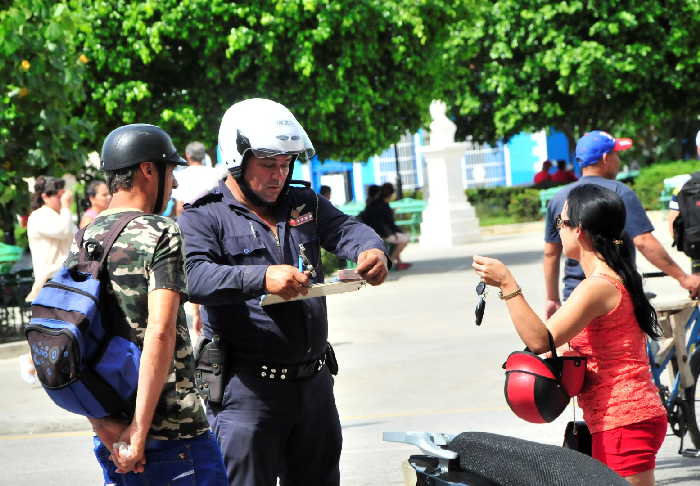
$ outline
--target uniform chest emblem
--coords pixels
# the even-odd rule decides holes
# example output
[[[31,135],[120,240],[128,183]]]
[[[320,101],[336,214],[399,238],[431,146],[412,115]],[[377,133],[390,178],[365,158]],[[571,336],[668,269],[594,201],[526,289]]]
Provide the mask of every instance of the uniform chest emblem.
[[[299,226],[309,222],[313,221],[314,218],[312,213],[311,212],[307,212],[307,213],[302,214],[295,218],[290,218],[289,221],[289,225],[293,227]]]
[[[306,205],[302,203],[302,205],[290,211],[289,225],[293,227],[299,226],[314,220],[313,215],[311,212],[302,213],[302,212]]]

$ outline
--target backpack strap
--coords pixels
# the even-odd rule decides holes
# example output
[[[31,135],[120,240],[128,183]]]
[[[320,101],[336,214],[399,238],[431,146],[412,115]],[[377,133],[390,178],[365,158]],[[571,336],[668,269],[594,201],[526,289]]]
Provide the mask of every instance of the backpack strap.
[[[79,265],[83,266],[90,273],[97,279],[106,261],[110,251],[117,238],[129,223],[140,216],[152,214],[138,211],[130,211],[122,214],[119,218],[102,237],[101,241],[93,240],[83,241],[86,227],[80,230],[76,235],[75,239],[79,249]],[[95,256],[91,258],[89,245],[99,245],[99,252]],[[95,258],[99,254],[99,261]]]
[[[119,219],[113,224],[108,233],[105,234],[102,244],[102,255],[100,261],[100,266],[102,266],[106,260],[109,253],[114,243],[120,234],[130,222],[138,217],[148,213],[133,211],[130,212],[127,212],[121,215]]]

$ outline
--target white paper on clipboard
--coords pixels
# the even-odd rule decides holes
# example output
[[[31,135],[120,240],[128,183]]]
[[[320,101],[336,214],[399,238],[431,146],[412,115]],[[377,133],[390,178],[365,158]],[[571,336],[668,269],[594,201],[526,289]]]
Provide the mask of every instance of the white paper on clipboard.
[[[325,283],[313,284],[308,290],[307,295],[300,295],[294,298],[287,300],[277,295],[266,294],[261,297],[261,305],[263,306],[306,299],[315,297],[319,297],[348,292],[359,290],[367,282],[364,280],[357,280],[355,281],[340,281]]]

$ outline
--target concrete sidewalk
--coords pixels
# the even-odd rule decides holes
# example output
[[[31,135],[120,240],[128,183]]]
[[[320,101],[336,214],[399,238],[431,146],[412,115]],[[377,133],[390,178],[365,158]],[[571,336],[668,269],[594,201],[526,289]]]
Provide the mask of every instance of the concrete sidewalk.
[[[482,228],[483,241],[454,248],[438,249],[425,248],[413,243],[406,250],[406,261],[416,263],[409,271],[391,273],[386,285],[361,292],[369,298],[373,296],[380,299],[370,308],[381,308],[386,300],[380,296],[386,293],[386,299],[392,300],[398,295],[420,296],[426,283],[425,277],[461,272],[465,279],[464,289],[460,288],[454,298],[464,295],[471,300],[470,275],[471,255],[478,253],[500,257],[510,265],[526,267],[527,290],[536,305],[543,301],[541,275],[539,269],[542,256],[542,240],[544,221],[509,225],[499,225]],[[29,352],[25,341],[0,345],[0,379],[8,391],[0,396],[0,434],[23,434],[30,433],[85,430],[89,428],[87,421],[83,418],[62,410],[53,403],[38,384],[29,385],[20,378],[18,355]],[[329,305],[331,327],[340,322],[337,329],[332,329],[331,337],[335,342],[356,341],[363,333],[356,325],[352,327],[352,336],[346,336],[346,318],[333,316],[334,305]],[[670,239],[662,219],[664,215],[661,211],[648,213],[657,228],[656,234],[670,249]],[[460,304],[453,301],[443,307],[446,319]],[[673,250],[673,257],[687,267],[687,257]],[[417,313],[401,312],[402,316],[410,321]],[[365,337],[377,330],[373,323],[366,331]],[[380,316],[367,316],[367,322],[371,323]],[[640,267],[645,265],[644,259],[640,258]],[[343,301],[342,296],[333,301]],[[354,315],[363,312],[355,310]],[[412,303],[420,306],[421,302]]]
[[[405,260],[414,264],[408,271],[392,272],[386,284],[328,298],[329,334],[340,363],[340,372],[335,381],[335,393],[343,430],[344,441],[341,462],[341,485],[356,486],[402,486],[401,464],[418,449],[405,445],[381,442],[382,431],[427,431],[457,433],[464,431],[492,432],[553,444],[561,444],[565,423],[572,418],[570,409],[551,424],[529,424],[517,418],[508,408],[503,397],[503,362],[512,350],[523,349],[503,304],[492,289],[488,295],[484,323],[479,327],[474,325],[475,286],[478,279],[471,269],[472,255],[481,254],[499,258],[509,265],[534,310],[541,311],[544,298],[542,271],[542,225],[530,224],[511,234],[484,235],[483,241],[448,249],[428,249],[412,243],[405,252]],[[86,486],[97,483],[95,466],[91,463],[81,466],[80,459],[89,455],[83,435],[71,439],[71,433],[28,435],[32,433],[89,429],[86,419],[59,410],[38,386],[29,386],[20,379],[17,358],[0,360],[0,376],[8,390],[0,396],[0,448],[4,444],[0,466],[17,471],[15,485],[43,484]],[[700,482],[700,462],[677,455],[678,439],[669,435],[658,458],[657,485],[689,486]],[[681,292],[676,283],[655,279],[653,291],[673,293]],[[40,454],[46,464],[42,470],[32,476],[30,454]],[[63,479],[54,480],[68,463],[77,468]],[[666,245],[669,241],[660,225],[658,235]],[[638,263],[645,270],[650,266],[640,256]],[[687,265],[675,251],[681,265]]]

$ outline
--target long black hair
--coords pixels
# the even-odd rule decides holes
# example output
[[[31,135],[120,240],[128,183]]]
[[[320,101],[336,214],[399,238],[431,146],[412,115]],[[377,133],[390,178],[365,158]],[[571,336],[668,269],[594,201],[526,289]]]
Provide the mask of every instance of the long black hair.
[[[629,237],[625,242],[624,233],[626,211],[622,199],[614,192],[601,186],[592,184],[583,184],[571,190],[567,198],[568,218],[574,227],[580,226],[590,237],[594,251],[601,256],[608,266],[620,276],[631,297],[637,321],[640,327],[646,334],[655,339],[661,336],[656,313],[644,292],[641,275],[637,272],[632,257]]]

